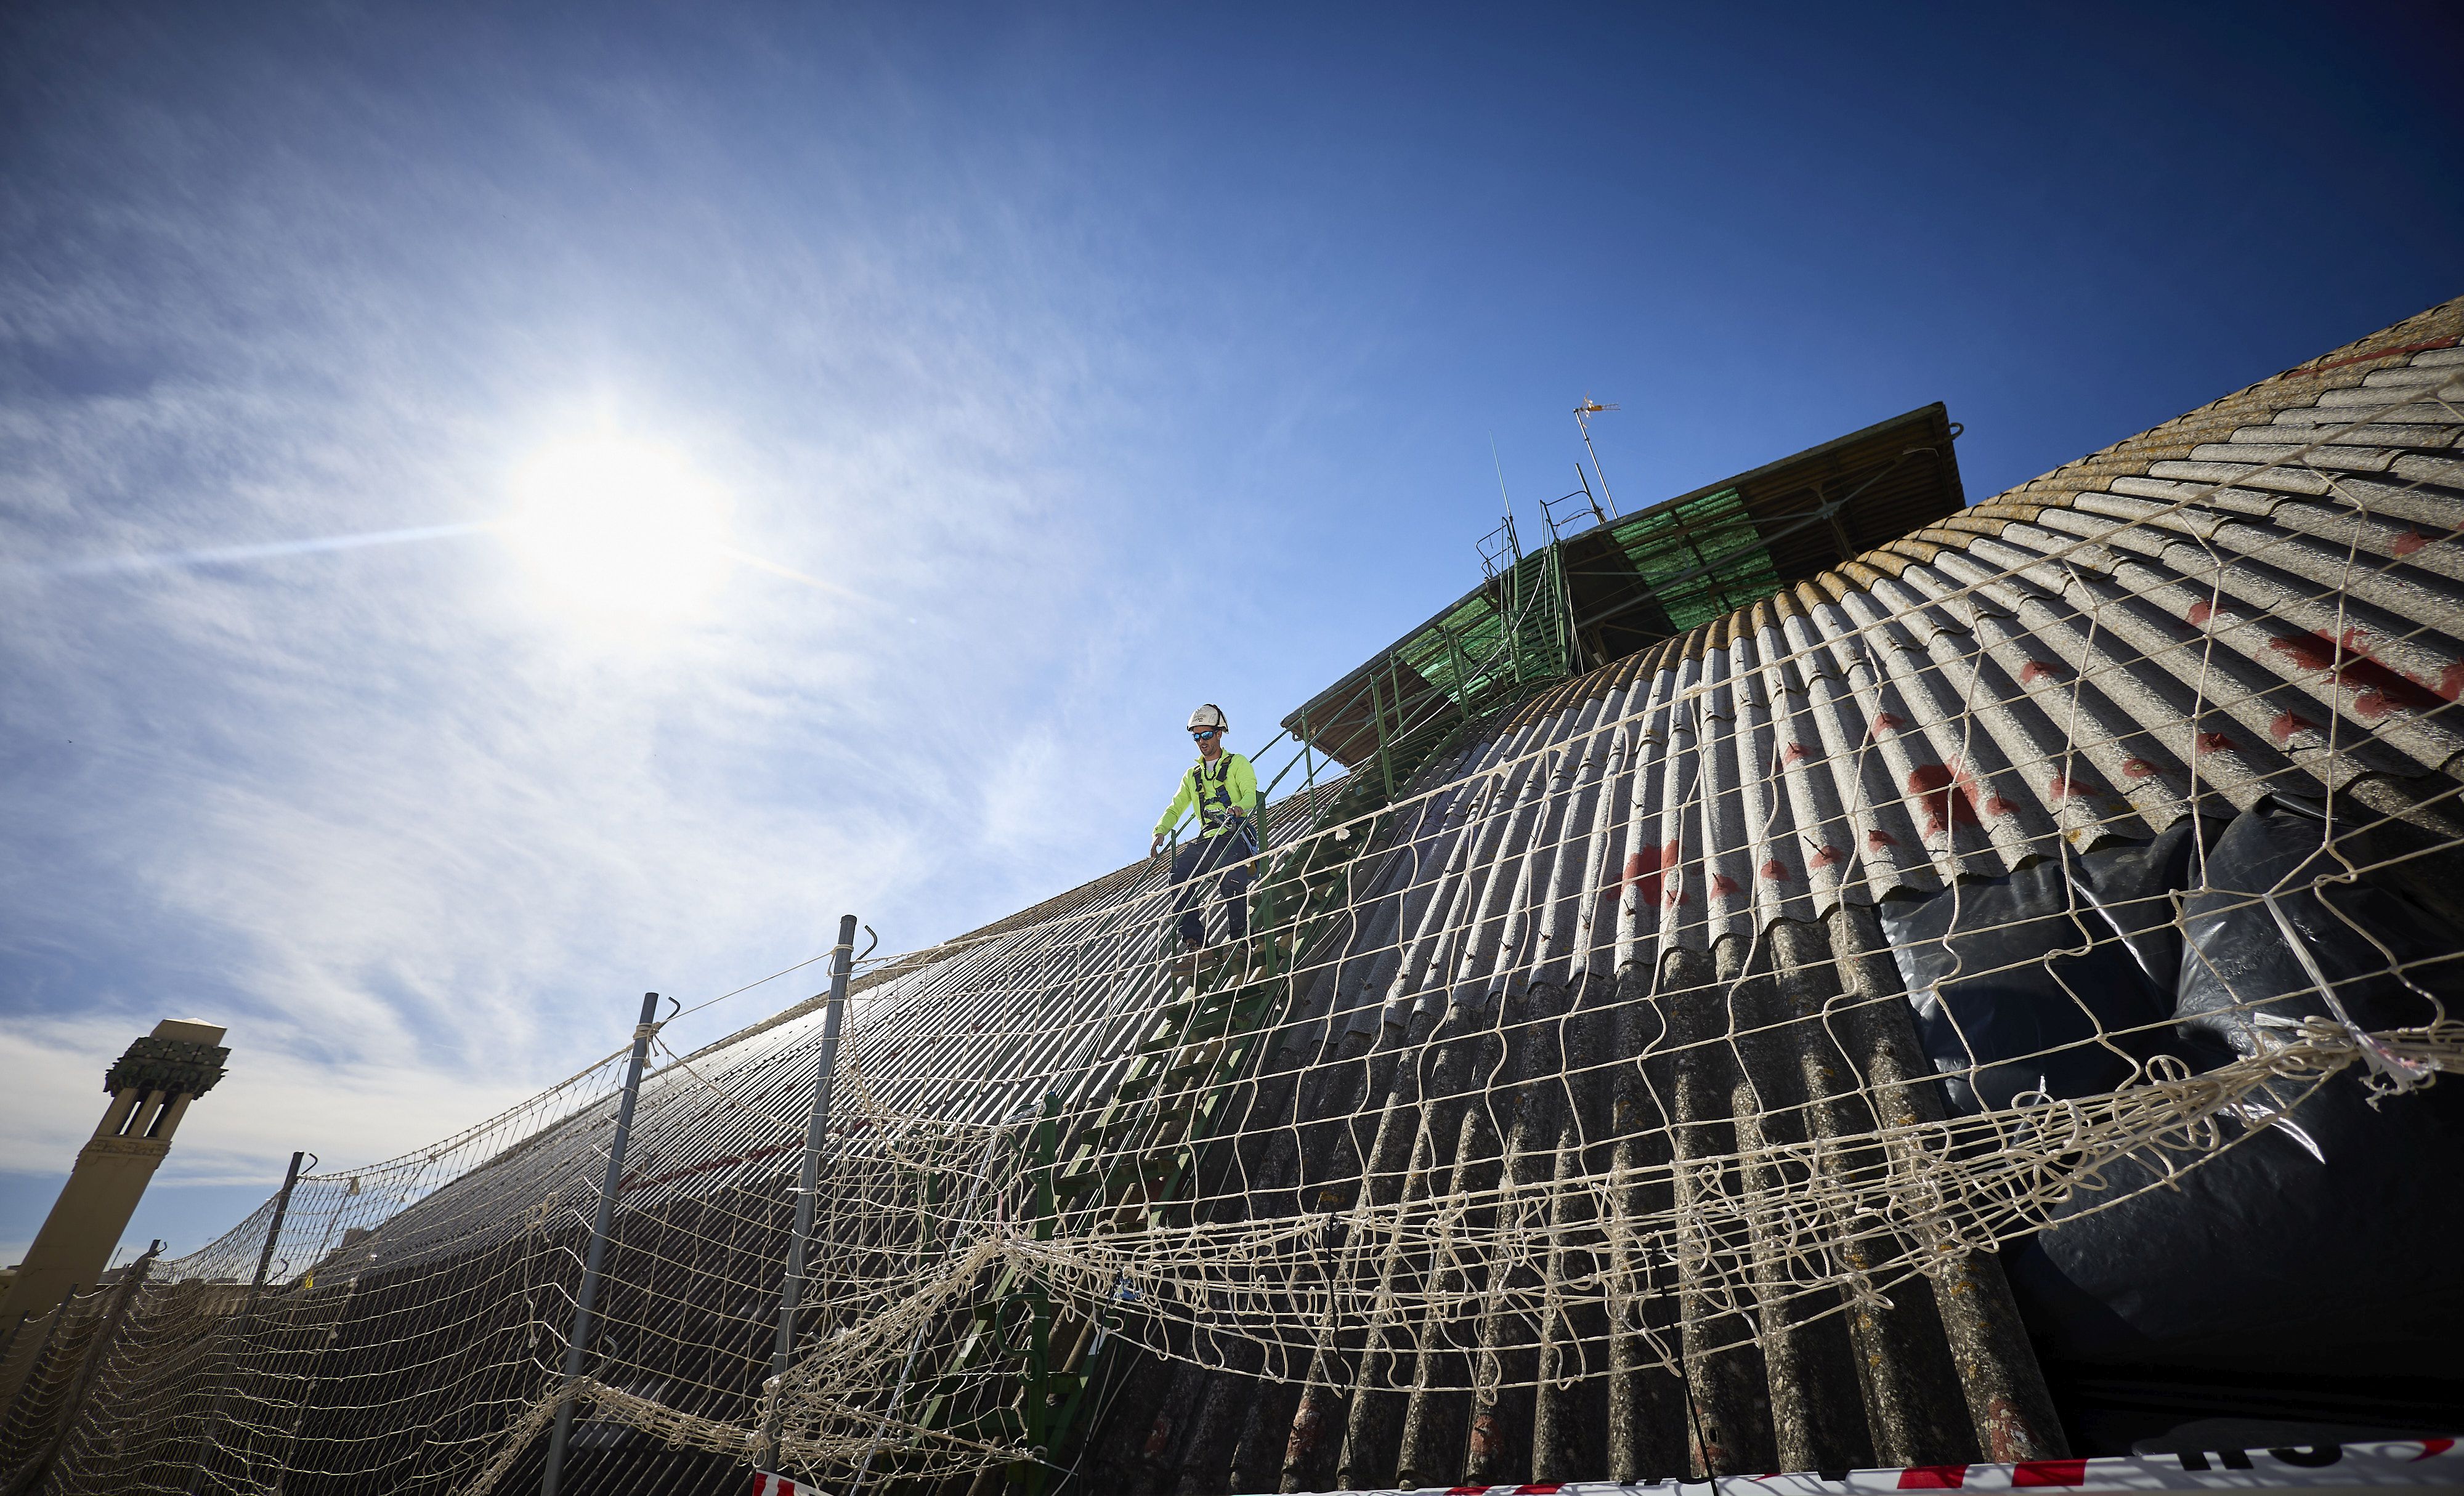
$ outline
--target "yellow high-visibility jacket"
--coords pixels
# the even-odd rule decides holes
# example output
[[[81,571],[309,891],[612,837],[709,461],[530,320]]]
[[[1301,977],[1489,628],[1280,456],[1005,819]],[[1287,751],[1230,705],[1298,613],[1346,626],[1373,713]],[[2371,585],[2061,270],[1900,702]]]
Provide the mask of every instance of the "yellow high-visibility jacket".
[[[1255,769],[1243,755],[1226,751],[1211,763],[1201,759],[1183,775],[1178,791],[1155,828],[1158,837],[1172,828],[1186,810],[1197,809],[1205,838],[1220,835],[1239,825],[1228,813],[1237,806],[1245,818],[1256,816],[1259,797]]]

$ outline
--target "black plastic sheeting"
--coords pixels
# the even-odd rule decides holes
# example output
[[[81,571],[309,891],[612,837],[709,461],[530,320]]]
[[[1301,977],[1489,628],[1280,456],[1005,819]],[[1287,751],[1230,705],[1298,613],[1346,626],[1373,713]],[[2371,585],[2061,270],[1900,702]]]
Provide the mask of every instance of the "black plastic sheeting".
[[[2030,1091],[2086,1096],[2128,1083],[2135,1064],[2167,1052],[2197,1070],[2254,1053],[2313,1016],[2335,1017],[2310,962],[2361,1027],[2383,1030],[2464,1013],[2464,884],[2455,856],[2406,826],[2282,797],[2225,821],[2183,822],[2153,842],[2076,853],[1883,911],[1923,1041],[1939,1069],[1976,1072],[1943,1078],[1946,1103],[1958,1112],[2003,1107]],[[2203,1384],[2210,1407],[2232,1408],[2233,1386],[2248,1386],[2270,1417],[2299,1416],[2305,1385],[2324,1406],[2358,1379],[2410,1378],[2436,1405],[2464,1408],[2464,1085],[2453,1079],[2401,1095],[2372,1097],[2358,1066],[2335,1077],[2274,1126],[2260,1110],[2237,1145],[2153,1191],[2163,1161],[2146,1155],[2119,1161],[2059,1208],[2056,1225],[2002,1255],[2053,1383],[2123,1374],[2175,1387]]]
[[[2168,892],[2185,886],[2194,850],[2191,823],[2185,820],[2156,841],[2033,863],[2005,879],[1962,884],[1921,903],[1886,902],[1882,918],[1913,1007],[1921,1040],[1943,1077],[1946,1103],[1958,1113],[2006,1107],[2024,1092],[2041,1089],[2057,1097],[2100,1094],[2128,1082],[2137,1062],[2180,1045],[2157,1029],[2171,1014],[2183,946]]]

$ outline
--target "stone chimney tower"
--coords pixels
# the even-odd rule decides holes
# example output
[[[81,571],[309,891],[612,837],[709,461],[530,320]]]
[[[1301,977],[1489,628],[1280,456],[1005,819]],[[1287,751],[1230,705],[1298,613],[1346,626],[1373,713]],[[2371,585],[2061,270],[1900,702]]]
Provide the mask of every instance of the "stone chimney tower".
[[[111,1102],[0,1303],[0,1336],[23,1315],[45,1316],[74,1287],[95,1287],[190,1103],[221,1080],[230,1049],[220,1045],[226,1029],[204,1023],[165,1020],[149,1036],[137,1039],[104,1077]]]

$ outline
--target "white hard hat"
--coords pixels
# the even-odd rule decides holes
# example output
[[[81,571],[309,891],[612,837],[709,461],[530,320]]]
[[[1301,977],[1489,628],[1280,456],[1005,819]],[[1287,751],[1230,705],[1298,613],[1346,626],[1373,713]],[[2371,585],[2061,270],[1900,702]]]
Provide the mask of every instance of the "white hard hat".
[[[1220,731],[1228,729],[1228,723],[1219,706],[1210,703],[1200,705],[1191,714],[1186,728],[1191,731],[1210,727]]]

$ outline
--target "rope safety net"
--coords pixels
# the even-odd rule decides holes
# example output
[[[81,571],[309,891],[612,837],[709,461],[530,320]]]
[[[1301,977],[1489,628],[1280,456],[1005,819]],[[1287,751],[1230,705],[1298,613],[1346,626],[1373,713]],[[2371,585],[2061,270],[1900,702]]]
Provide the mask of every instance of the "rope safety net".
[[[872,967],[850,1002],[791,1367],[773,1382],[769,1356],[822,1023],[811,1001],[690,1057],[656,1048],[627,1155],[579,1405],[574,1459],[659,1450],[749,1463],[775,1416],[778,1467],[832,1488],[961,1489],[988,1470],[1037,1489],[1149,1449],[1212,1450],[1219,1489],[1672,1474],[2036,1454],[2059,1440],[1989,1252],[2176,1184],[2237,1148],[2317,1148],[2310,1103],[2340,1087],[2388,1115],[2464,1061],[2455,1000],[2464,884],[2455,700],[2464,667],[2464,357],[2449,305],[2397,350],[2283,376],[2184,420],[2205,426],[2151,455],[2114,449],[1691,634],[1461,725],[1393,799],[1359,772],[1277,803],[1243,938],[1181,957],[1164,867],[1139,863],[1007,925]],[[56,1490],[486,1491],[536,1479],[625,1070],[621,1052],[500,1116],[389,1163],[312,1174],[210,1245],[17,1328],[6,1354],[30,1370],[0,1441],[0,1477]]]

